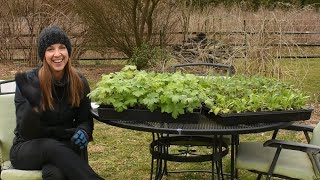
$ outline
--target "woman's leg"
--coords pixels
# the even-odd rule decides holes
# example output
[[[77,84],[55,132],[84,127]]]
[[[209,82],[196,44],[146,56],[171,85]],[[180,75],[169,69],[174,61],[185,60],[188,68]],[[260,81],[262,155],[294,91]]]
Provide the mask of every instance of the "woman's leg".
[[[67,179],[60,169],[59,169],[56,167],[50,164],[47,164],[42,167],[42,176],[43,180],[67,180]]]
[[[20,169],[42,169],[45,164],[51,164],[61,170],[64,175],[69,179],[75,179],[79,180],[84,179],[84,180],[91,179],[89,180],[102,179],[92,169],[85,160],[84,160],[70,148],[65,144],[56,140],[52,139],[43,138],[41,139],[35,139],[24,142],[16,145],[12,148],[11,155],[11,160],[14,167]]]

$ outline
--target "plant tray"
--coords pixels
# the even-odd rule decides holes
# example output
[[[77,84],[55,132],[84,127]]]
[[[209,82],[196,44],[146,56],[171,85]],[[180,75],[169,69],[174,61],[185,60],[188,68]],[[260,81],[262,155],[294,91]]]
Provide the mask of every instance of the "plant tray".
[[[295,121],[308,120],[310,119],[313,109],[309,108],[309,109],[292,110],[276,111],[272,111],[250,112],[242,113],[220,114],[216,115],[213,113],[208,113],[210,109],[208,107],[204,107],[203,110],[204,114],[210,119],[213,120],[218,123],[226,125],[248,124],[263,123],[285,122]]]
[[[201,115],[200,110],[200,109],[192,113],[188,113],[180,115],[175,119],[168,113],[163,113],[159,110],[156,110],[152,112],[150,110],[138,109],[129,109],[125,110],[122,112],[118,112],[113,109],[115,108],[109,107],[101,106],[99,107],[98,108],[98,113],[101,120],[117,120],[132,121],[136,121],[167,122],[171,121],[170,122],[174,121],[175,122],[188,121],[188,123],[197,123],[199,120]]]

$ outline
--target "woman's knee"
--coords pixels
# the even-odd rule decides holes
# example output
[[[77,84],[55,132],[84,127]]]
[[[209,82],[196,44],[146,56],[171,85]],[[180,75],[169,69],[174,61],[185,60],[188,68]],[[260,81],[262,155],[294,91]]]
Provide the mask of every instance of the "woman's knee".
[[[46,138],[48,139],[41,139],[43,140],[41,144],[42,147],[41,148],[47,153],[55,153],[57,149],[58,150],[62,149],[67,148],[65,144],[57,140],[53,139],[52,139]]]
[[[45,165],[44,165],[42,169],[42,178],[45,180],[66,180],[66,178],[62,171],[53,165],[49,164]]]

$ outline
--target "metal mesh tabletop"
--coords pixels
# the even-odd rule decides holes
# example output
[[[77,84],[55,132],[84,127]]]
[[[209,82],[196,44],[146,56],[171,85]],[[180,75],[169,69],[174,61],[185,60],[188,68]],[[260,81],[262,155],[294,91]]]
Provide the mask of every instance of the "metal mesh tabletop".
[[[140,121],[118,120],[109,120],[100,118],[97,109],[92,109],[91,112],[95,119],[101,122],[115,126],[134,130],[150,132],[161,133],[175,134],[186,135],[210,135],[214,134],[225,135],[255,133],[266,131],[273,130],[288,126],[294,122],[283,122],[263,123],[247,124],[229,125],[225,125],[217,123],[211,120],[204,116],[201,116],[199,121],[196,123],[187,121],[182,123],[180,122],[173,122],[175,121],[170,122],[150,121]]]

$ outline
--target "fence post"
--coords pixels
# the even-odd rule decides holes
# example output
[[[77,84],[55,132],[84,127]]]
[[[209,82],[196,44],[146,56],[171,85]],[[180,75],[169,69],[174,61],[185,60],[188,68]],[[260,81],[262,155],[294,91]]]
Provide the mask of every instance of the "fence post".
[[[219,18],[219,23],[220,21],[219,26],[219,30],[220,34],[219,35],[220,37],[219,38],[221,43],[222,39],[222,18]]]
[[[163,48],[164,46],[165,36],[164,31],[165,30],[161,29],[159,35],[161,36],[159,37],[160,43],[160,48]]]
[[[215,23],[215,18],[213,18],[213,26],[214,24],[213,29],[213,50],[214,48],[213,55],[213,61],[216,61],[217,57],[216,59],[216,30],[215,26],[216,28]]]
[[[244,67],[247,67],[247,49],[248,51],[247,42],[247,38],[246,25],[246,21],[245,19],[243,24],[244,24],[243,30],[244,34],[244,45],[245,49],[244,54],[245,59],[244,62]]]

